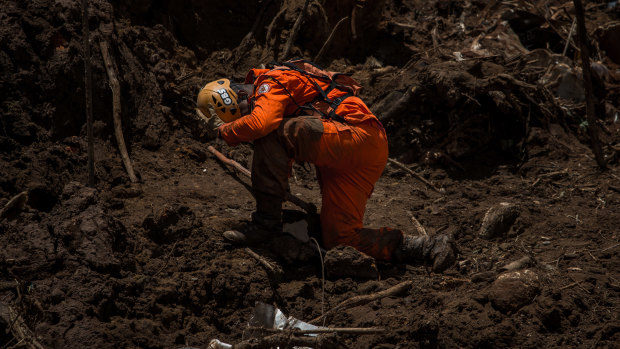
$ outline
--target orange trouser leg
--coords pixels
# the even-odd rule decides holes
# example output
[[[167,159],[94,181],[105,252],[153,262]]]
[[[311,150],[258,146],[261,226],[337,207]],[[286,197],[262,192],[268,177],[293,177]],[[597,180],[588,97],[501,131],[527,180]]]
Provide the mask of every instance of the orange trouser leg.
[[[288,161],[290,157],[300,161],[309,162],[316,165],[322,192],[321,222],[325,247],[331,248],[337,245],[348,245],[378,259],[389,260],[394,250],[402,241],[402,232],[388,228],[374,229],[363,228],[363,219],[366,203],[387,162],[387,140],[382,127],[377,123],[370,122],[354,125],[343,124],[313,116],[302,116],[284,120],[278,130],[255,143],[255,150],[252,179],[254,191],[263,196],[284,198],[287,185]],[[259,199],[257,195],[257,208]]]

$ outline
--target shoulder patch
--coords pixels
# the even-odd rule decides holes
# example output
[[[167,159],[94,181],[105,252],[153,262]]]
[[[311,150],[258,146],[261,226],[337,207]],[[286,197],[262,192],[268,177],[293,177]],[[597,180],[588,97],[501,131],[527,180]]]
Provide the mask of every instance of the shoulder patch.
[[[263,85],[260,85],[257,91],[257,95],[258,94],[266,93],[270,91],[270,87],[269,84],[265,83],[261,84]]]

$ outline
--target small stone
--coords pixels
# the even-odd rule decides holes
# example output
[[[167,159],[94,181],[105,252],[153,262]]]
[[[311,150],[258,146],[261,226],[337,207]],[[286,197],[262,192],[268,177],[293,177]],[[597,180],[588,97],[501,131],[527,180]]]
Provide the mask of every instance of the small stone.
[[[524,270],[514,271],[500,274],[491,286],[489,294],[489,299],[494,308],[504,313],[514,312],[531,303],[536,295],[540,293],[540,286],[537,274],[531,270],[526,269]]]

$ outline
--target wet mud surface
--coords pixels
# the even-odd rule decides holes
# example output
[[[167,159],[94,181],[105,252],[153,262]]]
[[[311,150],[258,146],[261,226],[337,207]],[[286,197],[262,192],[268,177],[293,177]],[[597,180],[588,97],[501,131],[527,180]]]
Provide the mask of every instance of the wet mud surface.
[[[370,227],[388,226],[414,233],[452,233],[459,249],[457,263],[442,274],[431,273],[429,266],[376,262],[343,247],[328,253],[322,266],[317,250],[288,239],[246,250],[225,243],[220,233],[247,223],[254,208],[248,178],[221,165],[207,149],[210,144],[249,169],[253,146],[228,147],[212,139],[195,115],[195,96],[205,82],[224,76],[242,80],[248,68],[280,59],[304,0],[263,1],[239,6],[213,1],[90,1],[89,22],[92,46],[95,186],[88,187],[87,152],[81,1],[6,1],[0,12],[0,96],[0,347],[29,347],[36,342],[46,348],[154,348],[207,347],[212,338],[233,344],[269,334],[247,328],[256,301],[270,304],[307,323],[354,297],[373,294],[410,280],[403,292],[332,312],[314,324],[335,327],[381,327],[385,333],[336,335],[327,347],[372,348],[617,347],[620,340],[620,164],[620,59],[614,42],[620,41],[620,7],[613,2],[586,2],[586,24],[591,43],[598,134],[608,170],[600,170],[591,149],[577,35],[569,31],[576,13],[571,2],[520,3],[468,1],[310,1],[289,55],[314,59],[331,70],[349,73],[364,86],[362,97],[383,122],[390,140],[390,157],[407,168],[389,162],[368,203],[364,223]],[[98,43],[108,41],[120,84],[123,134],[139,182],[131,183],[119,154],[112,116],[112,94]],[[313,168],[296,164],[290,192],[320,208],[320,192]],[[19,338],[17,327],[32,331],[25,339]],[[327,40],[333,28],[345,17],[331,41]],[[251,251],[276,269],[268,269]]]

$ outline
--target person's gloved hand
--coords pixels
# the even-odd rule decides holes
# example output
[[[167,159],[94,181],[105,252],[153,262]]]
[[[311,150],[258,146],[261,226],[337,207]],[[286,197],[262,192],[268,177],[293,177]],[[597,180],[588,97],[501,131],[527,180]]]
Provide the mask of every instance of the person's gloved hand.
[[[206,133],[209,138],[218,138],[219,134],[218,128],[226,122],[222,121],[213,110],[209,109],[211,115],[204,115],[200,110],[196,109],[197,115],[206,127]]]
[[[209,137],[216,138],[220,135],[219,134],[218,128],[225,123],[224,122],[224,121],[220,119],[217,115],[215,115],[208,119],[206,123],[208,128],[207,131]]]

